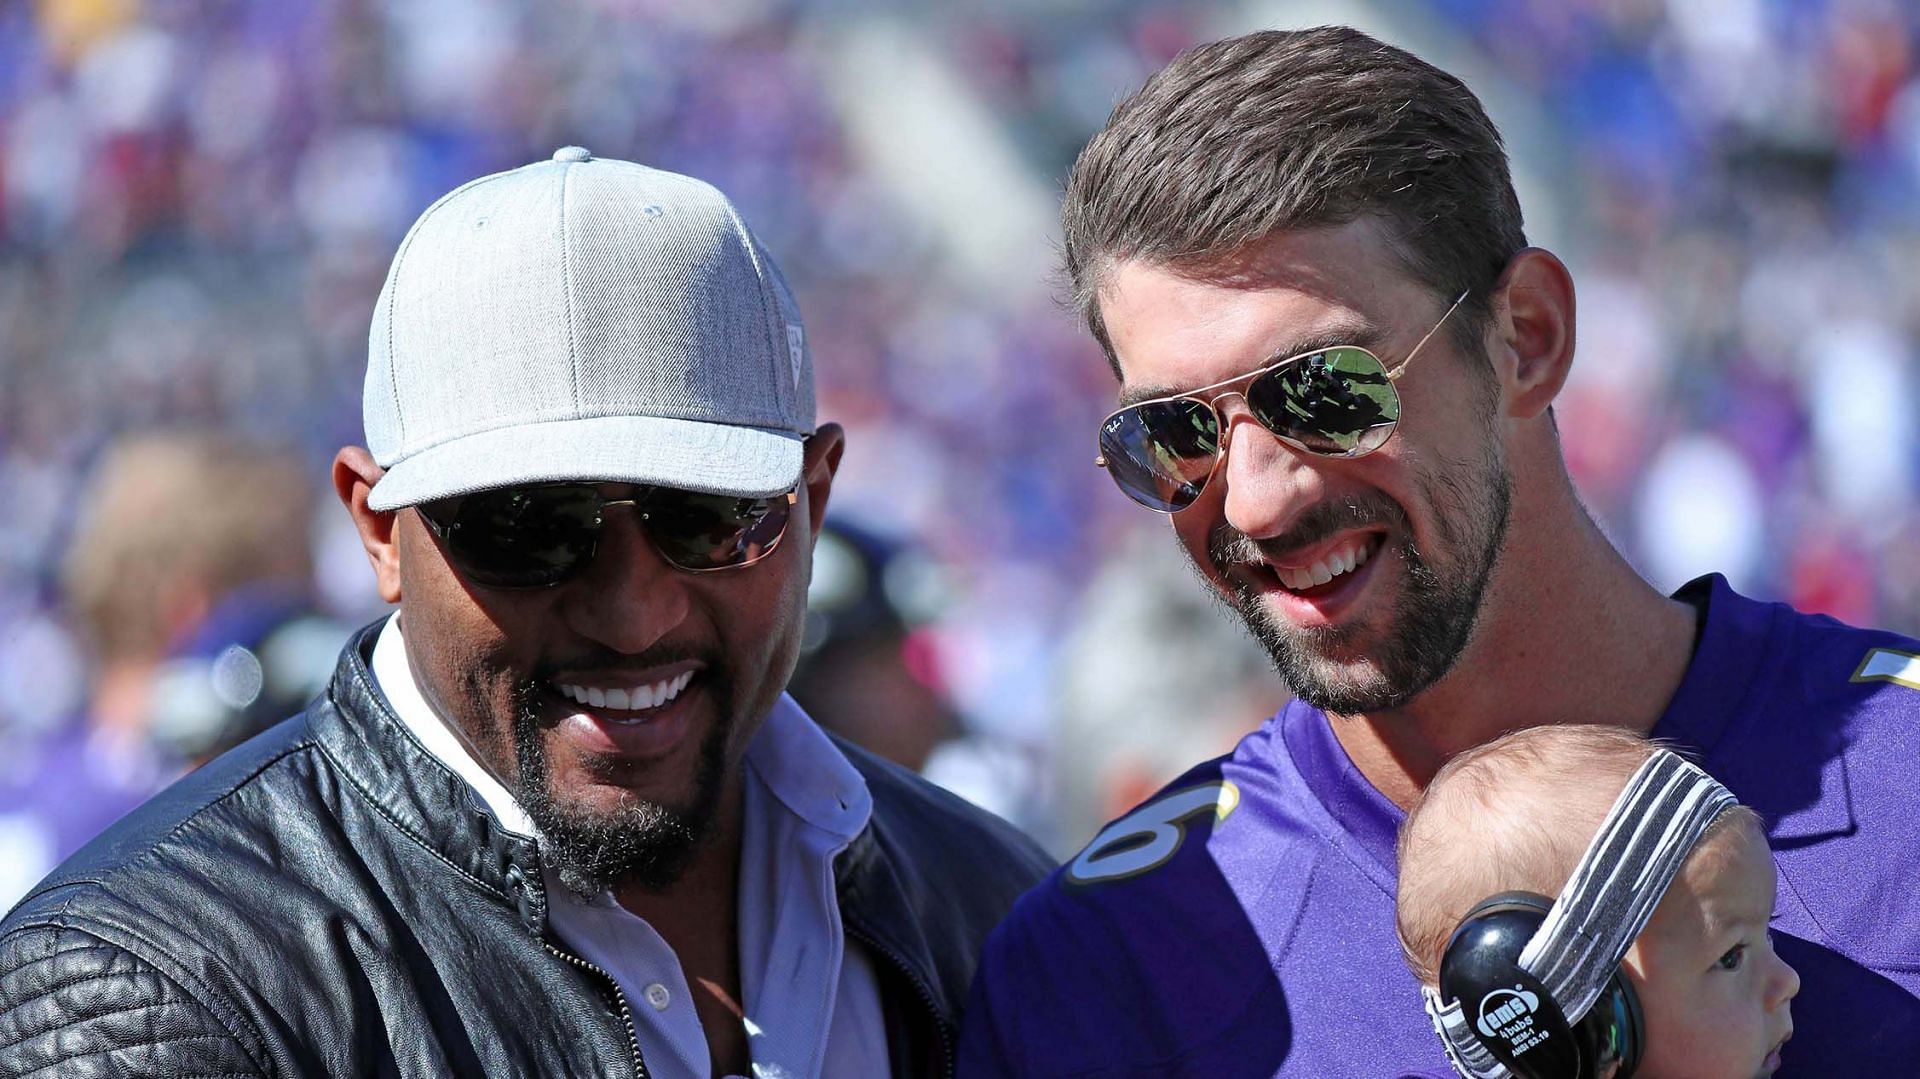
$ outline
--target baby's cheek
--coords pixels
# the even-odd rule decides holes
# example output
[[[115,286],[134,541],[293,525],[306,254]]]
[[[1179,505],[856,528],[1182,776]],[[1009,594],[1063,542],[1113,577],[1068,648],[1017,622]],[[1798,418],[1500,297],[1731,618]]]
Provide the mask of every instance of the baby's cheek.
[[[1723,1074],[1713,1068],[1713,1062],[1721,1055],[1717,1033],[1710,1022],[1700,988],[1674,984],[1680,979],[1662,975],[1657,967],[1646,977],[1634,978],[1644,1020],[1643,1062],[1635,1073],[1636,1079],[1706,1079]],[[1751,1070],[1738,1079],[1750,1079]]]
[[[1750,1079],[1759,1070],[1765,1054],[1762,1009],[1746,978],[1735,989],[1731,973],[1716,981],[1710,976],[1690,992],[1662,992],[1657,988],[1642,1000],[1648,1038],[1642,1068],[1636,1072],[1637,1079]]]

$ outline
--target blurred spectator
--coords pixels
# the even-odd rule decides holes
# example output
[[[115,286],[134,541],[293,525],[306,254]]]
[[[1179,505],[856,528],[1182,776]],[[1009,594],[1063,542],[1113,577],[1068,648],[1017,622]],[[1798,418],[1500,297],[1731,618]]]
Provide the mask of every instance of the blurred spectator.
[[[152,712],[155,672],[206,624],[235,606],[299,597],[309,576],[307,477],[296,462],[222,436],[170,433],[134,436],[107,449],[81,499],[80,517],[62,570],[65,598],[95,663],[94,689],[87,713],[94,728],[142,739]]]
[[[937,611],[937,569],[930,559],[907,544],[839,516],[829,516],[816,541],[808,600],[808,620],[799,664],[788,690],[821,726],[909,769],[922,770],[936,747],[959,734],[959,721],[948,702],[938,655],[923,627]]]
[[[1060,716],[1052,773],[1057,787],[1052,825],[1040,839],[1063,857],[1069,856],[1104,824],[1124,814],[1200,760],[1226,751],[1285,704],[1287,696],[1268,656],[1224,604],[1211,601],[1182,560],[1174,558],[1170,537],[1138,532],[1099,569],[1086,592],[1064,646],[1057,699]]]
[[[10,737],[0,772],[0,903],[9,903],[54,865],[193,762],[234,743],[268,718],[283,718],[316,687],[299,676],[299,653],[316,647],[324,665],[345,638],[303,622],[312,572],[308,541],[309,477],[294,459],[239,440],[211,435],[172,433],[133,436],[110,447],[77,497],[79,517],[62,569],[63,597],[91,665],[91,693],[80,713],[34,737]]]
[[[158,748],[197,766],[300,711],[325,689],[334,671],[332,663],[355,627],[317,612],[301,594],[274,584],[242,590],[219,603],[191,636],[154,674],[148,734]]]

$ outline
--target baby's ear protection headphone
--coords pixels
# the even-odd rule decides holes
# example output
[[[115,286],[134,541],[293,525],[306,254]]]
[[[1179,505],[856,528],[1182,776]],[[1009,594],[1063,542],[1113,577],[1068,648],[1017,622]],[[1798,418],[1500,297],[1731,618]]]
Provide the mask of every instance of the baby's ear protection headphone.
[[[1471,907],[1449,940],[1439,965],[1437,988],[1424,989],[1427,1011],[1457,1072],[1469,1079],[1629,1079],[1644,1053],[1645,1024],[1637,996],[1619,965],[1696,843],[1719,814],[1736,803],[1731,793],[1700,769],[1670,751],[1658,750],[1631,778],[1557,899],[1517,890],[1492,896]]]
[[[1626,1079],[1638,1065],[1644,1042],[1643,1017],[1634,989],[1616,963],[1597,1000],[1574,1022],[1546,986],[1519,964],[1520,956],[1550,912],[1552,901],[1533,892],[1504,892],[1477,903],[1465,916],[1448,943],[1438,970],[1440,995],[1463,1003],[1473,1034],[1516,1079],[1598,1079],[1602,1076]]]

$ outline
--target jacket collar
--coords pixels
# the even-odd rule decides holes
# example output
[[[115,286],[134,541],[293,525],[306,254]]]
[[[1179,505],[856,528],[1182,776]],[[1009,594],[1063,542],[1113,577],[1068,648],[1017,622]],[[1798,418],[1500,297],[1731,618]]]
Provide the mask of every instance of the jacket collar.
[[[469,785],[423,746],[395,714],[377,687],[368,664],[384,619],[358,631],[343,650],[323,705],[310,710],[309,721],[320,749],[336,762],[346,780],[357,788],[390,823],[483,888],[516,905],[523,921],[535,934],[544,931],[545,910],[536,840],[507,830],[482,804]]]
[[[528,931],[544,936],[548,909],[536,840],[504,828],[468,783],[421,744],[379,691],[370,669],[371,655],[384,619],[358,631],[343,650],[325,700],[309,711],[309,722],[320,748],[387,821],[484,889],[515,906]],[[942,1023],[939,1036],[951,1050],[958,1005],[968,987],[941,976],[951,965],[936,964],[919,907],[930,900],[922,881],[902,879],[907,866],[888,851],[879,811],[883,790],[875,789],[873,815],[835,862],[836,885],[846,932],[879,953],[883,963],[908,977]],[[861,750],[828,735],[866,782],[891,792],[900,781]]]
[[[892,827],[885,809],[901,795],[901,782],[894,769],[836,735],[829,735],[867,780],[876,806],[871,822],[838,857],[835,864],[836,888],[846,934],[873,950],[883,967],[906,977],[942,1025],[937,1036],[950,1048],[957,1037],[958,1004],[966,998],[968,982],[956,979],[956,968],[971,974],[972,964],[937,963],[936,949],[954,950],[956,941],[931,939],[929,933],[952,925],[933,911],[946,905],[949,898],[930,887],[913,858],[893,849],[916,838],[895,832],[904,813],[894,816]],[[974,949],[961,942],[957,946],[970,954]]]
[[[426,698],[414,676],[403,633],[403,614],[388,619],[372,644],[369,666],[376,689],[389,709],[421,745],[466,782],[499,822],[515,833],[539,839],[540,830],[512,793],[475,757],[447,719]]]

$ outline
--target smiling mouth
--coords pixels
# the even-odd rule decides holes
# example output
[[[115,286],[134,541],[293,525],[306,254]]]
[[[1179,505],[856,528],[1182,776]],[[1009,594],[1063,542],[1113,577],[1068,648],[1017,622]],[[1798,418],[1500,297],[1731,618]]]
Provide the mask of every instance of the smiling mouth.
[[[626,722],[644,722],[648,717],[642,714],[660,710],[680,696],[694,678],[695,671],[689,670],[670,678],[651,683],[622,687],[587,686],[558,682],[548,682],[549,687],[562,697],[592,709],[634,713],[628,717],[614,717]]]
[[[1353,539],[1315,560],[1311,565],[1299,568],[1276,566],[1269,567],[1283,588],[1289,592],[1309,597],[1334,590],[1349,575],[1355,572],[1377,554],[1386,537],[1379,533],[1370,533]]]

